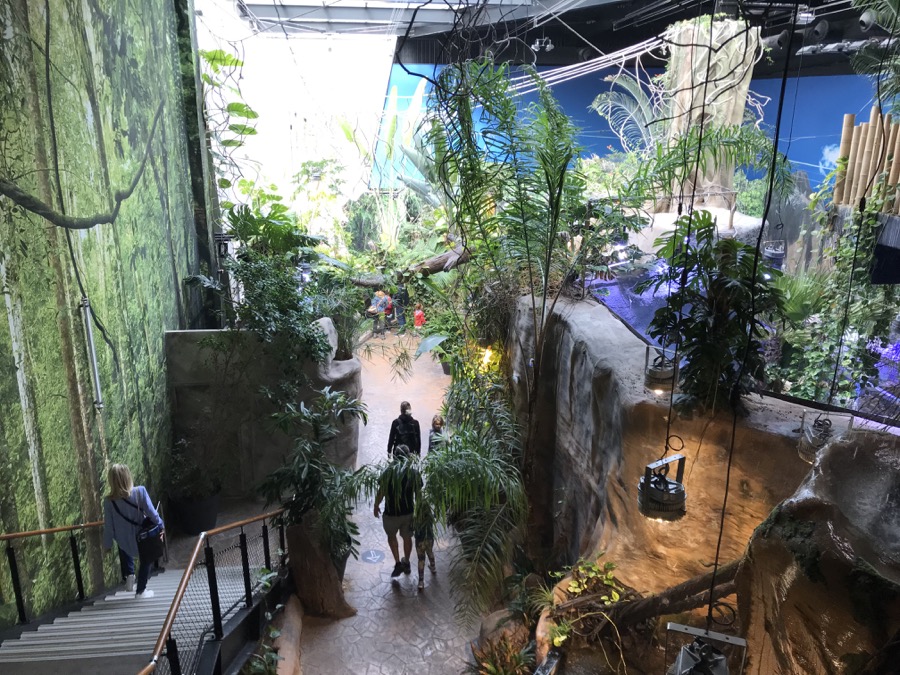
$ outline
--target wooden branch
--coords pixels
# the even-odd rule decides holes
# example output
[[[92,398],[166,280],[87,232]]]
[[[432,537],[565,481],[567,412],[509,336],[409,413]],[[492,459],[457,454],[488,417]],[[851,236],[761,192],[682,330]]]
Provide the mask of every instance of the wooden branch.
[[[454,244],[452,249],[415,264],[403,271],[398,273],[395,281],[400,282],[404,281],[419,273],[428,276],[436,273],[449,271],[469,261],[471,257],[471,252],[452,235],[448,235],[447,240]],[[386,284],[389,279],[388,275],[371,274],[352,278],[351,282],[355,285],[370,288],[377,288]]]
[[[0,177],[0,194],[7,197],[24,209],[42,217],[54,225],[65,229],[76,230],[89,229],[98,225],[114,223],[119,213],[122,203],[131,197],[145,170],[150,153],[151,146],[163,107],[163,101],[160,101],[154,118],[141,163],[127,188],[114,192],[114,208],[110,213],[100,214],[89,217],[75,217],[61,214],[39,199],[21,189],[15,183]]]
[[[625,601],[605,606],[598,597],[605,592],[579,596],[559,604],[553,608],[553,614],[560,614],[573,610],[590,611],[591,606],[602,606],[603,611],[620,630],[654,617],[666,614],[672,614],[702,606],[709,602],[709,587],[712,580],[712,571],[693,578],[659,593],[639,600]],[[734,592],[734,581],[740,561],[734,561],[720,567],[716,575],[716,587],[714,593],[714,599],[724,597]]]

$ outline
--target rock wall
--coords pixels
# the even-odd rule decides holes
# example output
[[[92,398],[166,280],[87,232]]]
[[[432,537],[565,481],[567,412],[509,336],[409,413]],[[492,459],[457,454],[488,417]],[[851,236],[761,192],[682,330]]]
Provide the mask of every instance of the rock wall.
[[[897,658],[900,654],[900,439],[893,435],[856,432],[828,446],[819,453],[814,468],[795,495],[781,504],[755,532],[737,580],[742,622],[753,647],[747,673],[754,675],[790,675],[803,672],[824,675],[898,672]]]
[[[669,433],[682,437],[686,459],[687,515],[676,523],[642,517],[637,508],[637,485],[645,465],[662,455],[667,433],[668,395],[658,396],[643,386],[645,346],[602,306],[592,301],[559,304],[549,321],[543,376],[536,390],[535,409],[541,420],[538,443],[542,469],[552,482],[554,511],[553,545],[560,564],[606,549],[606,558],[619,564],[619,578],[642,592],[655,592],[706,571],[715,554],[724,489],[726,462],[732,427],[731,415],[692,419],[673,418]],[[792,494],[810,468],[797,457],[795,428],[799,426],[801,408],[781,402],[749,400],[750,415],[736,422],[735,450],[721,561],[740,558],[755,528],[781,500]],[[515,402],[521,415],[527,412],[527,385],[532,331],[530,305],[523,300],[512,329],[517,338],[511,353]]]
[[[292,447],[291,439],[273,426],[270,416],[277,411],[263,391],[266,387],[275,388],[281,377],[275,359],[268,355],[272,346],[263,344],[252,333],[237,331],[171,331],[166,333],[166,362],[172,402],[173,438],[186,440],[190,449],[199,455],[204,464],[220,467],[224,475],[223,496],[240,497],[252,495],[261,480],[280,464]],[[336,360],[337,334],[329,318],[318,321],[331,343],[331,350],[323,364],[311,363],[304,374],[308,381],[299,384],[301,400],[309,400],[313,391],[329,387],[355,397],[361,396],[361,366],[358,359]],[[354,469],[358,450],[359,420],[352,420],[345,425],[341,434],[325,448],[330,460],[339,465]]]

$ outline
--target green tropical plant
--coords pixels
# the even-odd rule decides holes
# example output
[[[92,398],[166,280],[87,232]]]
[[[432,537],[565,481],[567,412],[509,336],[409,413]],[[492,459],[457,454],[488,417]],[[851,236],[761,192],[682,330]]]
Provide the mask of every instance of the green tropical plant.
[[[630,73],[623,71],[618,74],[605,77],[603,81],[611,83],[610,89],[597,95],[589,108],[608,121],[610,127],[619,139],[625,152],[645,152],[665,142],[668,135],[669,96],[665,90],[651,81],[646,83]]]
[[[551,625],[548,636],[555,647],[561,647],[569,637],[573,630],[573,623],[566,619],[561,619]]]
[[[243,62],[234,55],[223,50],[211,50],[198,50],[201,61],[204,104],[203,108],[207,131],[210,139],[210,150],[215,163],[216,183],[224,209],[233,206],[228,190],[242,177],[242,167],[234,155],[235,150],[244,145],[244,139],[248,136],[256,135],[255,121],[260,115],[242,99],[240,84]]]
[[[693,125],[668,144],[660,144],[646,156],[629,187],[629,195],[635,192],[660,196],[674,194],[683,189],[686,194],[690,194],[697,167],[714,167],[727,166],[765,173],[767,185],[770,173],[774,173],[773,188],[779,194],[787,194],[792,184],[790,166],[784,154],[776,153],[773,165],[772,140],[760,129],[753,125],[709,126]]]
[[[739,169],[735,172],[734,183],[734,188],[736,195],[736,205],[739,212],[746,215],[761,218],[764,214],[768,187],[768,181],[764,178],[748,178],[743,170]]]
[[[589,593],[593,594],[604,593],[598,598],[603,603],[609,605],[619,601],[624,590],[615,577],[613,573],[616,568],[614,563],[607,561],[601,566],[597,562],[582,560],[571,567],[569,580],[566,590],[570,595],[575,596]]]
[[[475,663],[467,664],[465,672],[477,675],[529,675],[534,672],[535,658],[533,641],[521,648],[517,647],[505,634],[495,641],[490,641],[482,646],[478,646],[473,642],[470,646]]]
[[[311,403],[286,404],[281,412],[273,417],[277,427],[294,438],[294,447],[284,463],[265,478],[259,488],[260,493],[267,501],[267,505],[280,504],[286,509],[282,518],[287,525],[300,524],[309,513],[317,514],[323,541],[336,565],[348,555],[358,556],[359,528],[351,519],[352,511],[360,495],[373,493],[377,482],[377,475],[369,466],[353,471],[333,465],[326,457],[325,446],[339,435],[341,425],[355,419],[367,422],[366,405],[361,401],[325,387]]]
[[[884,203],[885,188],[883,175],[874,185],[874,193],[866,202],[864,211],[857,209],[843,219],[839,230],[833,226],[831,198],[833,185],[828,179],[809,204],[818,219],[817,235],[824,238],[823,247],[828,266],[817,289],[819,294],[808,318],[786,338],[790,345],[785,351],[778,377],[790,383],[790,394],[804,398],[849,406],[872,382],[878,357],[870,348],[871,344],[883,342],[894,319],[900,296],[895,285],[872,285],[870,274],[881,223],[879,216]]]
[[[290,256],[292,261],[309,260],[316,258],[313,248],[321,242],[320,238],[311,236],[302,231],[296,222],[296,218],[280,200],[279,196],[278,201],[272,202],[264,212],[261,208],[252,208],[247,205],[236,205],[229,208],[226,213],[229,233],[243,244],[257,253],[269,256]]]
[[[667,270],[655,274],[638,286],[639,292],[651,287],[657,290],[665,285],[673,289],[665,306],[656,311],[648,332],[664,346],[677,345],[679,357],[684,362],[679,371],[679,384],[686,397],[681,404],[688,407],[701,406],[710,409],[739,406],[741,398],[755,389],[764,376],[765,362],[761,340],[768,335],[763,317],[772,322],[783,321],[783,295],[770,280],[781,273],[758,262],[755,248],[734,239],[718,239],[715,221],[709,212],[701,210],[679,217],[672,232],[656,240],[657,255],[668,262]]]

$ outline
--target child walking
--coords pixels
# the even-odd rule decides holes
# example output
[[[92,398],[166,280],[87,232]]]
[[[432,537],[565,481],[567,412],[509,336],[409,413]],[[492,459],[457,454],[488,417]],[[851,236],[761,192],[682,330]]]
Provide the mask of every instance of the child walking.
[[[422,504],[421,508],[417,508],[416,519],[414,531],[418,568],[418,591],[425,589],[424,579],[425,557],[429,558],[429,567],[432,574],[436,574],[436,563],[433,549],[434,541],[434,522],[430,507],[426,504]]]
[[[426,322],[426,318],[424,313],[422,304],[418,302],[415,306],[414,315],[414,325],[416,329],[418,329],[424,326]]]

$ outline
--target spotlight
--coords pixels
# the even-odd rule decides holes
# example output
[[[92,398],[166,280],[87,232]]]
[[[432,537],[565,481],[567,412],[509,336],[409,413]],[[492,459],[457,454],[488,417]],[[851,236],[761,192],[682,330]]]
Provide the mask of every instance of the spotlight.
[[[729,671],[726,657],[723,653],[711,645],[706,643],[700,638],[696,638],[693,642],[681,648],[674,663],[667,671],[667,675],[728,675]]]
[[[674,358],[670,358],[663,349],[654,348],[656,355],[651,362],[650,355],[651,346],[647,345],[645,349],[645,385],[649,388],[655,388],[663,386],[670,386],[676,374],[676,369]]]
[[[638,491],[638,502],[641,513],[646,516],[670,520],[680,518],[685,514],[686,492],[683,483],[685,457],[680,454],[675,454],[647,465],[644,474],[639,480]],[[671,464],[677,462],[677,468],[675,481],[667,477]]]
[[[814,420],[812,425],[807,425],[805,420],[806,414],[805,410],[801,422],[801,435],[798,444],[798,454],[802,460],[810,464],[814,463],[818,451],[827,444],[832,435],[832,421],[828,418],[822,418],[819,416]]]
[[[673,663],[666,671],[666,675],[729,675],[729,660],[738,673],[743,672],[746,659],[747,641],[742,638],[680,624],[669,622],[666,627],[666,664],[670,647],[670,639],[677,640],[682,634],[694,639],[690,643],[682,644]]]
[[[551,38],[545,37],[535,38],[535,42],[531,45],[531,49],[535,52],[538,52],[542,49],[547,52],[553,51],[554,47]]]
[[[877,13],[871,9],[866,9],[859,18],[859,26],[862,32],[867,32],[877,25]]]
[[[790,37],[789,32],[785,29],[776,35],[768,36],[762,40],[763,47],[768,49],[779,50],[784,49],[788,42]]]
[[[230,250],[230,246],[229,244],[233,239],[232,235],[219,232],[214,234],[214,238],[219,259],[224,260],[229,256]]]
[[[805,34],[807,38],[810,38],[816,42],[821,42],[827,35],[829,31],[829,25],[828,21],[823,19],[817,22],[812,28],[808,28]]]

